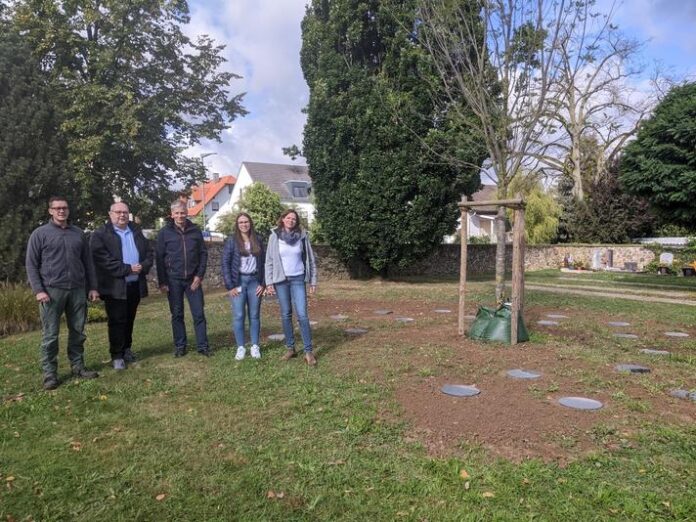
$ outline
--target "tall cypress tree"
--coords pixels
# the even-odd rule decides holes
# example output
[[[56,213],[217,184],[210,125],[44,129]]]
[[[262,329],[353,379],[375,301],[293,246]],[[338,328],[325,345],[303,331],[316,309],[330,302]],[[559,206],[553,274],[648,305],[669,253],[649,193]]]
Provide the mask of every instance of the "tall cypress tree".
[[[436,83],[428,57],[419,46],[417,39],[416,3],[411,0],[326,1],[315,0],[308,6],[303,23],[302,69],[310,91],[303,147],[309,167],[317,202],[317,215],[328,241],[346,259],[358,258],[367,262],[375,270],[385,275],[390,267],[403,266],[430,253],[443,237],[454,230],[459,213],[456,204],[462,193],[473,193],[481,183],[476,167],[458,169],[442,159],[443,155],[458,155],[462,162],[479,166],[484,153],[472,136],[453,128],[446,115],[439,111],[431,86]]]
[[[29,235],[34,228],[47,218],[47,198],[54,194],[67,194],[69,186],[66,179],[65,149],[58,136],[58,120],[47,91],[47,80],[24,37],[12,30],[8,23],[0,21],[0,218],[3,232],[0,236],[0,279],[15,280],[23,278],[23,263],[26,244]]]

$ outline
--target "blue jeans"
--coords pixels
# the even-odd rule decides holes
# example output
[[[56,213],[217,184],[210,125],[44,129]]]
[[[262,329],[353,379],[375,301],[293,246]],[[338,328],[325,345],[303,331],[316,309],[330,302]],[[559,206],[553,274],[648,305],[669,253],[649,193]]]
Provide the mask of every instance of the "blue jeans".
[[[207,334],[207,325],[204,313],[204,299],[202,285],[195,290],[191,290],[192,279],[170,279],[168,286],[169,289],[168,296],[174,342],[176,349],[185,349],[187,345],[187,340],[186,327],[184,321],[184,295],[186,296],[193,319],[197,346],[198,351],[205,351],[209,349]]]
[[[250,337],[252,345],[259,345],[260,331],[260,312],[261,298],[255,294],[260,283],[257,275],[246,275],[240,274],[240,282],[241,290],[238,296],[230,298],[233,317],[233,330],[237,346],[244,346],[245,316],[248,308]]]
[[[288,277],[284,282],[274,284],[280,307],[282,325],[287,348],[294,350],[295,342],[292,319],[292,307],[294,306],[298,321],[304,345],[304,352],[308,353],[312,352],[312,344],[311,331],[307,311],[307,305],[306,288],[304,279],[304,275]]]

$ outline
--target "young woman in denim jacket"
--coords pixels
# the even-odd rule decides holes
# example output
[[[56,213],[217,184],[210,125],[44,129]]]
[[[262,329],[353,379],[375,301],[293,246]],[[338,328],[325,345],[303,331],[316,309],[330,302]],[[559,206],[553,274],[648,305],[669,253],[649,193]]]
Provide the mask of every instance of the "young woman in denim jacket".
[[[265,289],[264,269],[265,263],[265,251],[263,242],[260,236],[255,232],[252,219],[247,213],[242,212],[236,217],[234,234],[228,238],[223,248],[222,271],[224,282],[230,298],[233,320],[233,331],[237,345],[236,360],[245,359],[246,353],[244,332],[245,328],[245,315],[248,310],[249,322],[249,332],[251,340],[251,357],[258,360],[261,356],[259,344],[260,330],[260,311],[261,299]]]
[[[272,231],[269,239],[265,265],[265,277],[268,284],[267,291],[270,295],[277,294],[280,307],[282,324],[287,348],[282,360],[289,360],[295,356],[295,341],[292,320],[292,312],[293,304],[296,312],[304,345],[304,361],[311,366],[317,365],[312,349],[312,340],[307,308],[306,284],[311,294],[315,292],[317,281],[315,257],[306,232],[301,228],[298,213],[290,208],[281,214],[277,228]]]

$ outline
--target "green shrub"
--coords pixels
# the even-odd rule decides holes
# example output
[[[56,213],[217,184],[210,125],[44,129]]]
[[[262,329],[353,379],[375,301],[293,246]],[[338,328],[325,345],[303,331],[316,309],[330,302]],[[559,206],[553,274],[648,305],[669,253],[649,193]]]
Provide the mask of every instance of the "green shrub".
[[[103,322],[107,320],[107,315],[103,303],[89,303],[87,310],[87,322],[90,323],[99,322]]]
[[[28,286],[10,283],[0,283],[0,336],[3,336],[35,329],[40,326],[40,320],[37,302],[34,295]]]

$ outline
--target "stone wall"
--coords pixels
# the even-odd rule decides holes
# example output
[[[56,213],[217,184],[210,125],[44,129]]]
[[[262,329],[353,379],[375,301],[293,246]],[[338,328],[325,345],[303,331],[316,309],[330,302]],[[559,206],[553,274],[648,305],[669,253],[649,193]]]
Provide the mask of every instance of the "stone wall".
[[[525,270],[529,271],[562,267],[564,256],[572,256],[575,261],[580,261],[586,266],[591,266],[594,252],[599,251],[602,259],[606,261],[610,249],[613,253],[613,267],[623,268],[625,262],[636,263],[639,271],[656,256],[652,251],[640,245],[536,245],[526,247]],[[405,269],[390,271],[389,277],[416,276],[458,278],[460,259],[460,245],[453,244],[440,246],[432,256]],[[355,263],[348,266],[340,261],[335,252],[330,247],[317,244],[314,248],[318,261],[318,280],[337,280],[368,277],[374,274],[369,268],[359,263]],[[468,245],[468,276],[491,274],[495,272],[495,245]],[[205,282],[207,286],[222,287],[221,263],[223,243],[208,243],[209,259]],[[512,246],[508,245],[506,252],[506,269],[511,272]],[[149,276],[149,280],[157,280],[154,267]]]

